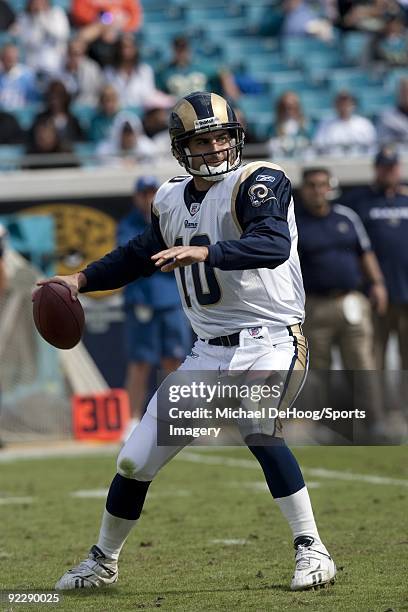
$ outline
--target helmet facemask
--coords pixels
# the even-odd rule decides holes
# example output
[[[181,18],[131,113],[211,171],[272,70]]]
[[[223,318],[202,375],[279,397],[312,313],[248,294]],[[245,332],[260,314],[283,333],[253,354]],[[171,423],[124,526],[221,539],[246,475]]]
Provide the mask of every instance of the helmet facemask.
[[[239,167],[242,160],[242,152],[244,141],[244,133],[243,129],[239,124],[235,124],[233,128],[225,125],[219,125],[215,127],[199,130],[189,134],[174,138],[172,144],[172,150],[173,154],[179,162],[191,175],[200,177],[210,182],[216,182],[224,179],[225,175]],[[188,144],[189,140],[194,136],[224,130],[228,132],[230,139],[229,143],[223,148],[217,150],[216,153],[227,153],[226,158],[222,163],[216,166],[212,165],[207,158],[214,156],[214,150],[207,153],[191,154]],[[192,159],[198,159],[202,161],[198,170],[192,167]]]

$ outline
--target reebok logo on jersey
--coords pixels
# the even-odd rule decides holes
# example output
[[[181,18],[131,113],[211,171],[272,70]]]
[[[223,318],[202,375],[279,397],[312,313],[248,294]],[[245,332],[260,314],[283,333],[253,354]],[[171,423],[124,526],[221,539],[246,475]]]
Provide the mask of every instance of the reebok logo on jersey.
[[[249,188],[248,193],[251,203],[253,207],[258,207],[270,200],[277,200],[272,189],[260,183],[255,183]]]
[[[184,221],[184,226],[185,228],[189,228],[194,229],[198,227],[198,222],[191,222],[187,220]]]
[[[258,181],[269,182],[273,183],[276,179],[275,177],[268,175],[257,175],[255,180]]]

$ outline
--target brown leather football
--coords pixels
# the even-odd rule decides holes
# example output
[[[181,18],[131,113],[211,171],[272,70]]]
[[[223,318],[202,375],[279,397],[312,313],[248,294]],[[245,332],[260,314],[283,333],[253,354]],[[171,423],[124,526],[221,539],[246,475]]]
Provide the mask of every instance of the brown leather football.
[[[33,316],[36,327],[41,336],[49,343],[54,346],[61,349],[69,349],[74,347],[81,339],[84,328],[85,321],[84,312],[79,300],[72,301],[68,288],[58,283],[51,282],[44,285],[35,293],[33,304]]]

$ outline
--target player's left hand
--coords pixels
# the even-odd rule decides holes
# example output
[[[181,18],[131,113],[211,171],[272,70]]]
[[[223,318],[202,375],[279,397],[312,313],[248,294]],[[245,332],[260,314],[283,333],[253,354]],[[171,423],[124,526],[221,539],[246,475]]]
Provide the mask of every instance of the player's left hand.
[[[194,263],[204,262],[208,256],[208,248],[204,246],[177,246],[164,250],[156,254],[151,257],[157,267],[161,268],[161,271],[166,272],[170,272],[177,268],[188,266]]]

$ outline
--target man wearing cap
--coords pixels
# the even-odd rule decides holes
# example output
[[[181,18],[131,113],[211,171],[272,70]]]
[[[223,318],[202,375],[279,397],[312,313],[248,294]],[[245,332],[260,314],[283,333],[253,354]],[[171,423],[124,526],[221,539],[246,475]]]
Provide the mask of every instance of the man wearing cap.
[[[147,397],[149,378],[153,366],[159,366],[166,372],[170,372],[178,367],[190,347],[190,329],[182,309],[174,274],[151,276],[127,285],[124,290],[124,297],[126,317],[124,329],[125,335],[125,343],[128,359],[127,384],[131,407],[132,417],[125,438],[140,420],[143,414]],[[131,212],[119,222],[117,233],[117,245],[123,245],[146,228],[150,221],[150,211],[151,203],[159,186],[157,179],[153,176],[141,176],[135,183],[133,198],[133,206]]]
[[[408,187],[401,184],[401,168],[398,155],[392,147],[386,145],[376,155],[374,163],[374,184],[353,190],[347,196],[347,203],[358,213],[364,224],[379,262],[388,292],[389,302],[387,311],[375,318],[375,343],[377,367],[383,369],[388,338],[391,332],[395,331],[398,336],[402,370],[408,370]]]

